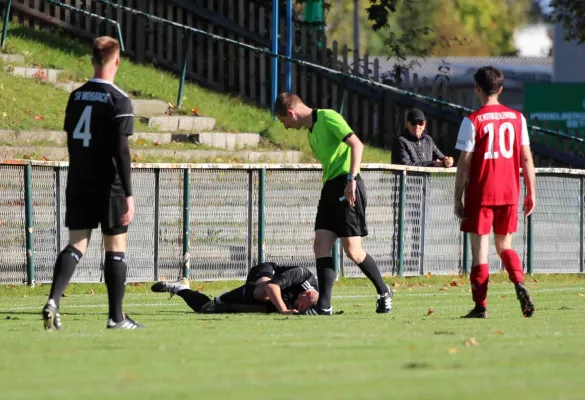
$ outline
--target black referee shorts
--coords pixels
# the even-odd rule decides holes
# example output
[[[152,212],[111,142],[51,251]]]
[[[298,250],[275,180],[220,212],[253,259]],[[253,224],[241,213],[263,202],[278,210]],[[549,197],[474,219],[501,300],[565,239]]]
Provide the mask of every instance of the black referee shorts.
[[[117,196],[103,195],[87,192],[72,192],[66,193],[66,203],[65,226],[72,230],[77,230],[94,229],[101,225],[102,234],[109,235],[115,235],[127,233],[129,227],[121,225],[120,220],[125,211],[125,197],[123,194]]]
[[[346,175],[342,175],[326,182],[322,189],[318,207],[315,225],[315,230],[323,229],[333,232],[339,237],[363,237],[367,236],[366,212],[367,199],[365,185],[359,173],[356,178],[356,202],[352,208],[346,200],[338,200],[343,197],[346,183]]]

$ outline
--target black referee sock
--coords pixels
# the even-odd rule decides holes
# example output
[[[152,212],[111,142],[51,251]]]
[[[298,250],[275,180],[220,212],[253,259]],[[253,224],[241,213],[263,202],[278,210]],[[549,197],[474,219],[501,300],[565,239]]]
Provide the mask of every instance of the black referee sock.
[[[122,321],[124,318],[122,307],[123,300],[125,292],[125,288],[127,271],[127,266],[125,262],[125,253],[121,252],[105,252],[104,279],[107,287],[109,304],[109,318],[117,323]]]
[[[207,296],[200,292],[189,289],[184,289],[177,292],[177,295],[181,297],[192,310],[196,312],[200,312],[203,305],[211,301],[211,298]]]
[[[368,253],[362,263],[357,265],[366,276],[374,285],[378,294],[384,294],[389,291],[388,287],[384,281],[378,268],[376,263],[372,257]]]
[[[54,274],[49,297],[51,299],[55,302],[55,305],[58,309],[60,304],[60,299],[71,279],[77,265],[82,256],[82,253],[74,247],[68,244],[62,251],[57,258],[54,269]]]
[[[331,257],[324,257],[316,259],[317,274],[319,291],[319,299],[316,307],[323,310],[331,308],[331,302],[332,290],[335,278],[335,272],[333,258]]]

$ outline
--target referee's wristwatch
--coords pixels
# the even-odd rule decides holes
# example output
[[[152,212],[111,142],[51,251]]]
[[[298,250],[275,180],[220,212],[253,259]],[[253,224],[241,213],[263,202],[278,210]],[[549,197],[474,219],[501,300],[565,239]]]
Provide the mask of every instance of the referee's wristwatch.
[[[356,179],[356,175],[348,174],[347,173],[346,181],[348,182],[357,180]]]

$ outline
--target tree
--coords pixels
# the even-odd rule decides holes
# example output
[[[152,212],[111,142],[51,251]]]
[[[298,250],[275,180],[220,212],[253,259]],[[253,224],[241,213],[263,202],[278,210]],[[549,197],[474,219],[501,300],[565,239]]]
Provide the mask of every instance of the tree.
[[[577,40],[578,43],[585,43],[585,0],[551,0],[550,6],[554,9],[551,16],[552,22],[557,22],[562,24],[566,31],[565,40]]]

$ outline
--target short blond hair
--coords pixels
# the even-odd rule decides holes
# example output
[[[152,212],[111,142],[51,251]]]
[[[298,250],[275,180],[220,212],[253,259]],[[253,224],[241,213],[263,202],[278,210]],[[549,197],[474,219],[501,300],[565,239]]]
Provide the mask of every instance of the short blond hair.
[[[293,108],[299,104],[304,104],[300,98],[300,97],[292,93],[284,92],[279,94],[276,99],[274,105],[274,114],[278,116],[286,116],[288,111]]]
[[[97,38],[93,41],[92,48],[92,63],[95,65],[104,65],[108,63],[114,59],[118,55],[120,51],[120,47],[118,41],[112,37],[106,36],[102,36]]]

